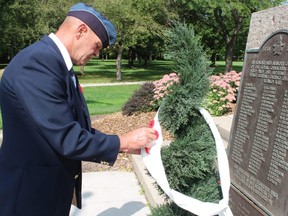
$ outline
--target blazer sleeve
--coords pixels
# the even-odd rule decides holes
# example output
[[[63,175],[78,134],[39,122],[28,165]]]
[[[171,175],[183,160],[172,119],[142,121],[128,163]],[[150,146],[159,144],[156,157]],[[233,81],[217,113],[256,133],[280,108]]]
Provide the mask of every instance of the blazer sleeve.
[[[68,101],[67,88],[66,79],[70,78],[66,68],[57,58],[49,53],[45,52],[31,54],[21,67],[21,71],[17,77],[14,86],[15,93],[23,106],[27,115],[35,127],[35,129],[45,141],[48,144],[59,154],[71,159],[99,162],[105,161],[113,165],[119,152],[120,142],[118,135],[108,135],[96,130],[89,131],[81,127],[79,123],[74,120],[71,105]],[[41,59],[37,56],[42,56]]]

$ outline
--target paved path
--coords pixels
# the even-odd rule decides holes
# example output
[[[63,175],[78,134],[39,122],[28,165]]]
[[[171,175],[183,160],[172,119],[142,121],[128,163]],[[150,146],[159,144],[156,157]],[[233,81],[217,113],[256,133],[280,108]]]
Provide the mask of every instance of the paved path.
[[[80,83],[82,87],[87,87],[102,86],[110,86],[125,85],[129,85],[142,84],[146,82],[147,81],[140,81],[138,82],[123,82],[107,83],[92,83],[82,84]]]
[[[142,188],[139,184],[139,182],[134,172],[107,171],[105,172],[83,173],[83,184],[82,189],[83,207],[81,210],[73,206],[71,207],[70,216],[139,216],[144,216],[150,214],[150,209]]]

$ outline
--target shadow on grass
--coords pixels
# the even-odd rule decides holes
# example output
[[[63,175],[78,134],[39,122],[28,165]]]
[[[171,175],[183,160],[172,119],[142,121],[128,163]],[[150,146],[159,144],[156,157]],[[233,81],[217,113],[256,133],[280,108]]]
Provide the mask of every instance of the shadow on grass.
[[[215,75],[219,75],[221,73],[223,74],[225,71],[225,66],[215,66],[217,67],[213,67],[213,71],[212,74]],[[232,69],[233,70],[234,70],[239,73],[240,72],[242,71],[242,66],[240,65],[235,65],[237,66],[233,66]]]
[[[173,73],[173,61],[153,61],[146,65],[140,65],[136,64],[132,67],[129,67],[127,63],[123,63],[121,69],[121,81],[133,82],[134,81],[153,81],[161,79],[165,74]],[[79,67],[75,70],[78,76],[80,81],[89,82],[89,80],[93,80],[93,82],[101,82],[102,79],[105,82],[117,82],[116,69],[115,61],[110,60],[106,62],[91,63],[87,66],[85,66],[84,71],[84,75],[80,74],[80,69]],[[221,64],[216,65],[218,66],[212,68],[213,70],[212,75],[218,75],[225,72],[225,65]],[[242,65],[237,64],[233,66],[233,70],[237,72],[242,72]]]
[[[152,61],[145,65],[140,65],[136,63],[133,67],[128,67],[127,61],[123,61],[121,68],[121,76],[123,81],[153,81],[162,78],[163,75],[168,74],[172,72],[172,61],[160,61]],[[116,67],[115,60],[104,61],[96,62],[94,59],[94,62],[87,64],[84,68],[84,72],[83,76],[80,72],[80,67],[76,66],[74,69],[78,76],[80,80],[87,80],[95,78],[96,79],[102,79],[107,80],[116,81]]]

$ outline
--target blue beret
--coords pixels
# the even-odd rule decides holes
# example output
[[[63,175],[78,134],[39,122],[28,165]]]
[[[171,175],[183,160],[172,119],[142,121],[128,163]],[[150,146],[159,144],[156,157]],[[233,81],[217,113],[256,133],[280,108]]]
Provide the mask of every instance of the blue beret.
[[[102,42],[103,46],[103,48],[105,48],[114,44],[115,44],[116,40],[116,30],[113,24],[106,18],[100,13],[98,12],[93,8],[83,3],[79,3],[74,5],[69,9],[68,16],[72,16],[77,18],[79,19],[89,26],[94,33],[99,37]]]

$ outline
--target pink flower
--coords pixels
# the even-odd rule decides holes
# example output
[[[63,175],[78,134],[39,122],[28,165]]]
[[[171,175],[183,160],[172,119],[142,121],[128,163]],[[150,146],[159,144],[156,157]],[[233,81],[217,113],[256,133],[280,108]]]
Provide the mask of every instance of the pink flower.
[[[179,81],[179,77],[174,71],[173,73],[167,74],[163,76],[163,78],[157,81],[154,81],[153,84],[155,85],[154,94],[154,99],[158,100],[162,98],[166,95],[169,94],[170,90],[169,89],[173,84],[177,84]]]
[[[235,94],[228,94],[226,97],[226,99],[230,102],[232,102],[236,100],[235,96],[233,95]]]
[[[212,113],[216,113],[217,115],[221,115],[226,112],[232,107],[231,103],[235,103],[236,101],[236,95],[238,91],[240,84],[241,77],[241,73],[242,72],[238,73],[235,71],[231,71],[224,74],[214,75],[210,77],[210,91],[207,95],[208,104],[207,107],[208,109],[212,109]]]

